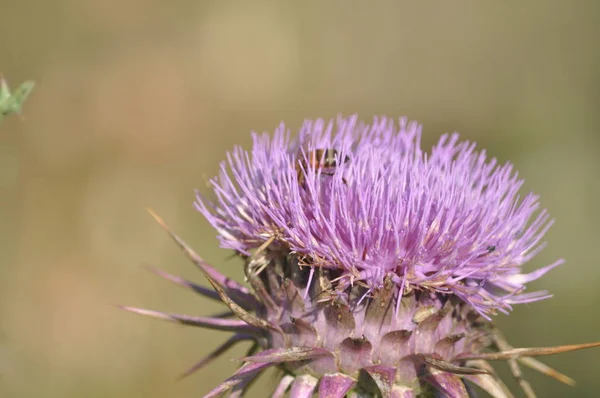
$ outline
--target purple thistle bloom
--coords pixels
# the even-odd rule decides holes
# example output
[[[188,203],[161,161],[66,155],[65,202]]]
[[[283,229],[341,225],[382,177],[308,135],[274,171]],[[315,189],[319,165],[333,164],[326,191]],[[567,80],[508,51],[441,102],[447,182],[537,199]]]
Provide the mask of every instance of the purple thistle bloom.
[[[540,241],[552,223],[544,210],[538,211],[538,197],[530,194],[519,200],[518,191],[522,184],[510,164],[500,165],[469,142],[459,142],[457,134],[443,136],[429,154],[420,148],[421,128],[418,124],[376,117],[372,125],[363,125],[354,117],[331,121],[306,121],[295,139],[282,123],[272,136],[255,134],[252,153],[236,147],[221,166],[220,176],[210,181],[216,198],[212,201],[198,195],[195,206],[217,230],[222,247],[234,250],[244,261],[244,270],[250,289],[224,276],[202,259],[176,235],[168,231],[211,284],[215,291],[160,271],[153,271],[173,282],[209,298],[223,302],[232,312],[211,317],[196,317],[123,307],[130,311],[188,325],[233,332],[232,337],[184,374],[198,370],[239,342],[249,340],[254,343],[239,370],[204,397],[213,397],[230,390],[231,397],[240,397],[258,374],[272,365],[283,372],[272,397],[305,398],[317,393],[320,398],[365,397],[472,397],[471,384],[477,385],[496,398],[513,397],[487,361],[506,359],[528,398],[536,395],[522,376],[519,362],[570,385],[574,381],[531,357],[597,346],[600,343],[544,348],[513,349],[489,320],[498,310],[507,314],[513,304],[534,302],[551,296],[545,292],[524,293],[526,285],[562,263],[562,259],[528,274],[520,268],[544,248]]]
[[[274,243],[311,260],[311,266],[340,270],[345,278],[341,282],[345,288],[351,279],[355,282],[363,281],[368,287],[366,295],[382,287],[387,275],[402,289],[425,289],[459,297],[485,316],[497,310],[504,312],[511,309],[511,304],[532,302],[550,297],[546,292],[523,293],[526,283],[538,278],[564,261],[558,261],[530,274],[523,274],[520,268],[544,247],[539,242],[551,224],[545,210],[535,214],[539,206],[537,196],[530,194],[519,202],[518,191],[522,183],[510,164],[498,165],[496,159],[487,160],[485,152],[475,152],[475,143],[459,142],[457,134],[443,136],[429,155],[420,148],[421,126],[401,119],[398,126],[390,119],[376,117],[372,125],[359,124],[354,117],[333,122],[307,121],[294,141],[282,123],[272,137],[254,134],[252,154],[237,146],[222,165],[220,176],[211,181],[218,199],[214,204],[199,196],[195,206],[218,231],[222,247],[247,254],[273,237]],[[297,156],[306,159],[307,154],[322,148],[335,148],[337,155],[334,175],[324,175],[320,168],[307,168],[304,180],[298,181]]]

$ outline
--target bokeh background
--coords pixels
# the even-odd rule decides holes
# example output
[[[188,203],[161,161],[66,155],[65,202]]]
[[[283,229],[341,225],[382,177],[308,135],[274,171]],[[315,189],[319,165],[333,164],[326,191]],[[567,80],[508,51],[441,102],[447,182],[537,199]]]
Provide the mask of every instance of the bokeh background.
[[[0,124],[0,260],[0,397],[200,397],[234,370],[236,363],[228,359],[243,355],[241,347],[201,372],[178,383],[175,378],[226,336],[123,313],[112,305],[118,303],[203,316],[223,309],[147,273],[140,265],[153,264],[201,283],[202,277],[143,208],[152,207],[208,260],[241,279],[241,265],[218,247],[214,231],[192,207],[194,187],[207,192],[205,181],[215,173],[227,150],[238,144],[249,147],[251,131],[271,131],[282,119],[295,129],[305,117],[327,117],[358,112],[368,122],[373,114],[404,115],[422,122],[428,147],[444,132],[457,131],[488,149],[490,155],[513,162],[526,181],[525,190],[536,191],[557,222],[547,235],[549,247],[528,266],[530,270],[565,256],[567,263],[531,286],[552,290],[554,299],[517,307],[512,315],[495,319],[514,346],[543,346],[600,340],[600,266],[600,156],[600,3],[593,1],[463,2],[343,1],[305,1],[292,3],[131,0],[24,0],[0,2],[0,70],[13,86],[28,78],[38,83],[20,118],[14,115]],[[525,369],[540,397],[597,397],[600,386],[600,349],[549,357],[544,361],[578,380],[575,390]],[[273,380],[266,376],[252,389],[253,397],[263,397]]]

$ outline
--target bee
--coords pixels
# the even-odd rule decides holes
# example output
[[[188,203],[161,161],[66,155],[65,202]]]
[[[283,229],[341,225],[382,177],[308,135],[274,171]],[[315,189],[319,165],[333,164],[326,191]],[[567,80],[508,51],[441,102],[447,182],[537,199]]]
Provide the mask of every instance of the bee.
[[[302,185],[305,181],[307,172],[309,168],[316,170],[321,170],[321,174],[326,175],[333,176],[338,163],[339,153],[336,149],[327,148],[325,149],[317,149],[307,152],[305,158],[300,150],[297,159],[296,170],[299,184]],[[347,156],[345,156],[341,163],[346,163],[351,159]],[[346,185],[346,180],[342,178],[342,180]]]

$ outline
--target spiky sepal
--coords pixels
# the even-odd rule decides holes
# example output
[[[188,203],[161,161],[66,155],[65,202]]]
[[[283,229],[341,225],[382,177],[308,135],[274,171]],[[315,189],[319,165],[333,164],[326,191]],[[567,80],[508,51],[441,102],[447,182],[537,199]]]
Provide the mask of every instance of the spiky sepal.
[[[251,256],[244,256],[246,278],[252,287],[251,291],[220,274],[166,227],[160,218],[153,214],[207,278],[217,294],[163,272],[154,271],[167,279],[206,297],[221,300],[231,311],[211,318],[182,316],[124,307],[128,310],[185,324],[235,332],[234,336],[183,375],[189,374],[203,367],[239,341],[252,340],[259,351],[240,360],[244,363],[238,371],[204,397],[213,397],[230,390],[232,396],[240,396],[253,379],[268,367],[275,366],[282,370],[283,375],[272,396],[282,398],[288,391],[292,398],[310,397],[315,392],[320,397],[424,397],[433,396],[470,397],[469,384],[476,384],[495,397],[513,397],[487,361],[492,360],[507,360],[528,397],[534,396],[531,387],[522,377],[518,361],[568,384],[574,383],[571,379],[544,365],[531,357],[596,346],[600,343],[549,348],[513,349],[493,326],[462,300],[430,290],[405,290],[390,281],[375,292],[351,281],[343,282],[344,277],[329,269],[311,266],[310,261],[283,250],[272,240]],[[240,320],[226,319],[234,315]]]

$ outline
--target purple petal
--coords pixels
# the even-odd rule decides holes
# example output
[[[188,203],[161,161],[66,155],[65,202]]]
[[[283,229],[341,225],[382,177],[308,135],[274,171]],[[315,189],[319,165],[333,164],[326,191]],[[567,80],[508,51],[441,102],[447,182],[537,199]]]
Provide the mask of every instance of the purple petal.
[[[388,363],[396,365],[400,362],[400,360],[410,354],[415,348],[410,346],[411,340],[412,332],[407,330],[399,330],[397,331],[390,332],[383,336],[381,340],[379,353],[381,361],[384,363]]]
[[[461,379],[457,376],[450,373],[436,371],[434,370],[430,375],[425,377],[426,380],[436,388],[440,392],[450,397],[457,398],[470,398],[466,388]]]
[[[349,376],[340,373],[324,375],[319,382],[319,398],[344,398],[347,392],[355,385],[356,381],[355,379]]]
[[[229,394],[228,398],[240,398],[244,396],[246,392],[249,387],[257,378],[258,374],[255,374],[255,375],[251,377],[247,377],[239,383],[237,385],[233,386]]]
[[[390,397],[393,398],[416,398],[416,396],[414,390],[408,387],[398,386],[394,386],[391,393]]]
[[[352,334],[356,326],[355,320],[350,309],[346,304],[336,303],[333,305],[326,306],[324,313],[327,326],[324,328],[327,334],[326,339],[333,346],[338,346],[341,342]]]
[[[365,368],[365,369],[373,379],[379,388],[383,398],[391,398],[392,393],[392,389],[395,379],[396,373],[396,369],[393,367],[378,365],[369,367]]]
[[[360,369],[371,365],[371,359],[372,345],[367,339],[345,338],[340,345],[340,366],[344,371],[345,373],[352,374]]]
[[[278,385],[275,390],[271,396],[271,398],[282,398],[284,397],[287,390],[291,384],[294,380],[294,377],[290,375],[284,375],[280,381]]]
[[[564,259],[560,259],[555,262],[547,266],[541,268],[535,271],[528,274],[520,274],[512,275],[504,279],[514,284],[522,285],[538,279],[544,275],[549,271],[558,266],[564,264]]]
[[[215,397],[224,392],[243,382],[248,381],[248,379],[253,379],[259,373],[273,364],[267,363],[248,363],[239,368],[234,375],[228,378],[223,382],[203,397],[204,398],[211,398]]]
[[[304,375],[300,376],[297,376],[291,386],[290,394],[290,398],[311,398],[316,386],[319,380],[314,377],[309,375]]]

